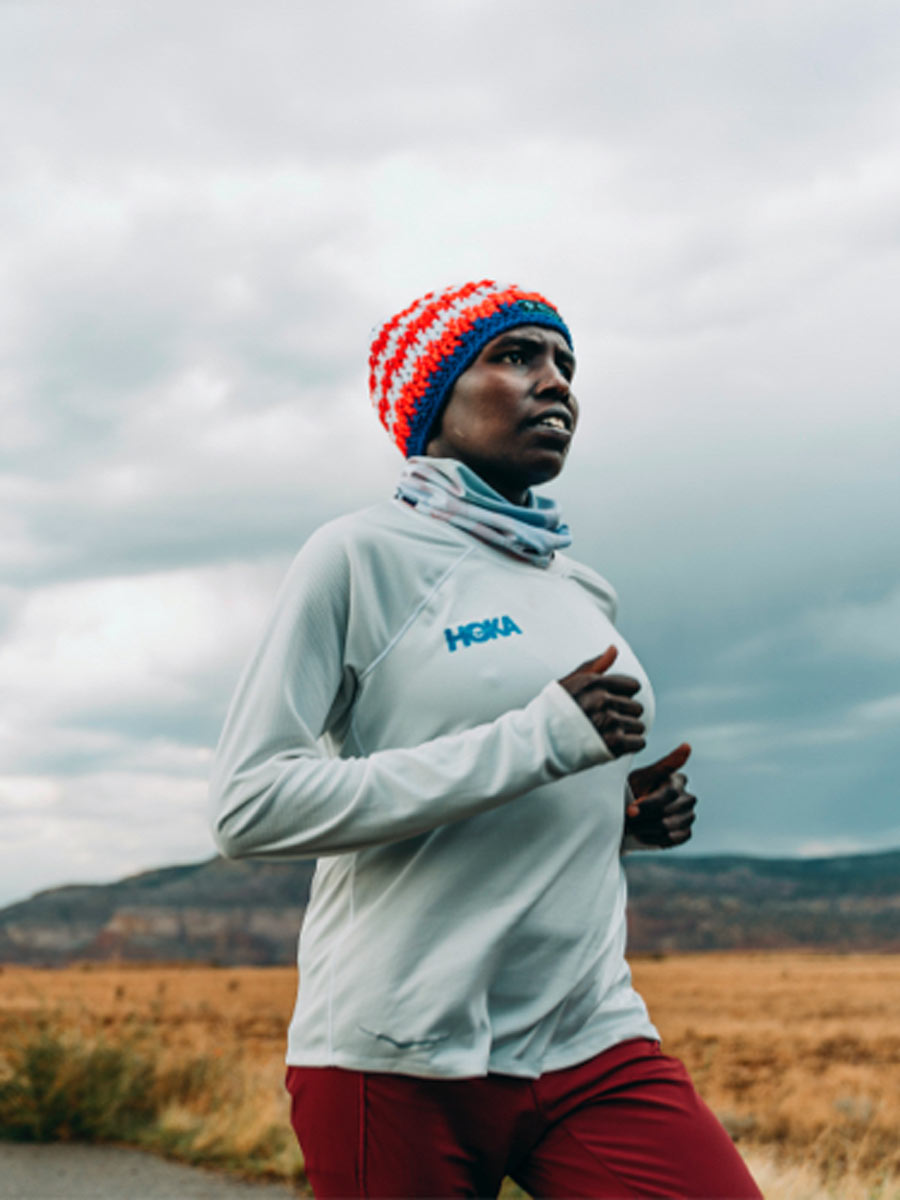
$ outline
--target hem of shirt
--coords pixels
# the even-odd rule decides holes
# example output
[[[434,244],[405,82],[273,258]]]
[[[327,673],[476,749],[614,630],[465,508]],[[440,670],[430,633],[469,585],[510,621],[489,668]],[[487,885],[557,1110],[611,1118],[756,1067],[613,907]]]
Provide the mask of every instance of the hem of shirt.
[[[578,1065],[624,1042],[638,1038],[645,1038],[661,1043],[661,1036],[655,1026],[648,1020],[635,1024],[632,1017],[611,1027],[607,1026],[601,1031],[595,1031],[592,1036],[574,1040],[559,1048],[558,1052],[546,1055],[541,1065],[540,1074],[567,1069]],[[491,1074],[522,1075],[510,1068],[515,1064],[499,1064],[493,1061],[488,1067]],[[533,1078],[538,1076],[528,1075]]]
[[[491,1059],[485,1064],[481,1054],[459,1065],[447,1066],[410,1056],[394,1055],[387,1057],[321,1052],[293,1053],[289,1048],[285,1062],[289,1067],[330,1068],[403,1075],[431,1079],[455,1079],[482,1078],[490,1074],[527,1079],[536,1079],[549,1072],[561,1070],[578,1065],[615,1046],[635,1038],[645,1038],[660,1042],[660,1034],[650,1021],[635,1023],[633,1018],[595,1032],[592,1036],[573,1041],[560,1048],[558,1053],[546,1056],[537,1069],[528,1067],[524,1064]]]

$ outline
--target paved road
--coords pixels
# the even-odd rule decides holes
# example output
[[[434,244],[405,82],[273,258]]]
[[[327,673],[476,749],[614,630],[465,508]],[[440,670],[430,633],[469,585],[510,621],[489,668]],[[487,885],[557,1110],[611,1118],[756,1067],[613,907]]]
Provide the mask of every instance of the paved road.
[[[243,1182],[209,1171],[173,1163],[141,1151],[117,1147],[68,1144],[29,1145],[0,1142],[0,1200],[296,1200],[300,1194],[286,1185]]]

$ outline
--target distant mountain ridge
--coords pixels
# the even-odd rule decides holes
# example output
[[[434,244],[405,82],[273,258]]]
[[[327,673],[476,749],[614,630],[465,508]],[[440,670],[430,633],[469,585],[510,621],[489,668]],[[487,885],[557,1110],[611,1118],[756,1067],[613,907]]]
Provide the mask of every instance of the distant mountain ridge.
[[[212,859],[200,863],[150,870],[107,885],[72,885],[51,889],[0,910],[0,962],[57,965],[76,960],[188,961],[262,965],[294,961],[298,933],[316,863],[308,860],[273,863]]]
[[[900,952],[900,849],[872,854],[803,859],[766,859],[735,856],[687,857],[643,854],[625,862],[629,883],[629,947],[632,952],[720,950],[806,949],[845,952]]]
[[[217,857],[203,862],[148,871],[108,885],[75,885],[51,889],[0,910],[0,962],[55,966],[74,961],[185,961],[264,965],[294,962],[297,934],[307,903],[315,862],[228,861]],[[683,951],[795,949],[900,953],[900,849],[880,853],[815,859],[765,859],[736,856],[686,857],[676,853],[638,854],[625,859],[629,886],[629,946],[631,953],[663,953]]]

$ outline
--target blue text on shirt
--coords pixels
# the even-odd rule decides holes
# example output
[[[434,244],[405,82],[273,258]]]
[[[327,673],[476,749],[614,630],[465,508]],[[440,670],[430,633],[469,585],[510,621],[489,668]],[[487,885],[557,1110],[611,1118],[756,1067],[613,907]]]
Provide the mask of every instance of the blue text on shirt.
[[[522,631],[509,615],[459,625],[455,631],[449,628],[443,630],[449,651],[454,652],[459,644],[466,647],[474,643],[482,643],[499,637],[507,637],[513,634],[521,634]]]

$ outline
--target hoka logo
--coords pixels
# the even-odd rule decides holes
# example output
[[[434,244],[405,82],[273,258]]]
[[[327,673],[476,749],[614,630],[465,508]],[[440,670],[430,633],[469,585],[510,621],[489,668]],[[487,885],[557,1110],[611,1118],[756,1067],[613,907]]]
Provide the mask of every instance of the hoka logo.
[[[466,647],[474,643],[482,643],[500,637],[507,637],[513,634],[521,634],[522,631],[508,615],[458,626],[455,631],[449,628],[443,630],[449,651],[454,652],[459,644]]]

